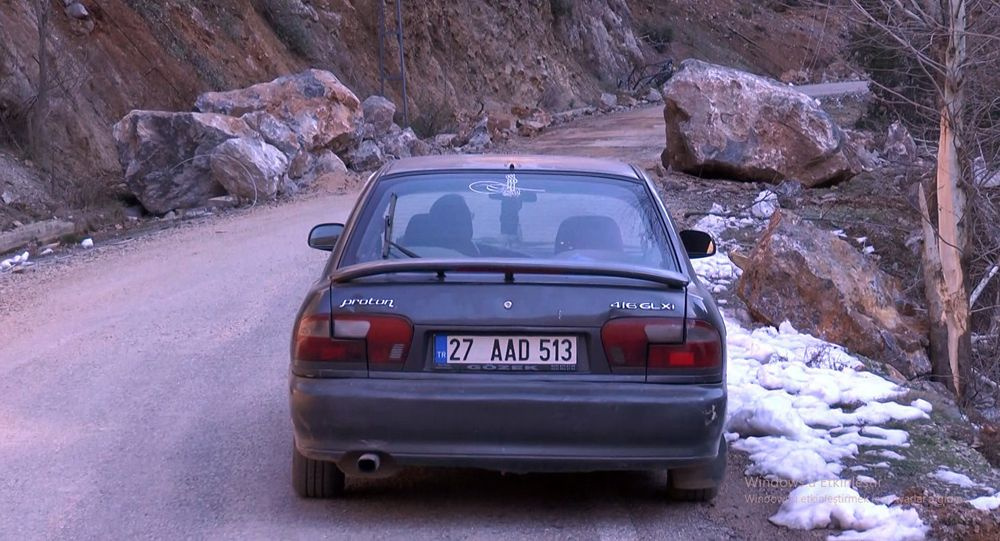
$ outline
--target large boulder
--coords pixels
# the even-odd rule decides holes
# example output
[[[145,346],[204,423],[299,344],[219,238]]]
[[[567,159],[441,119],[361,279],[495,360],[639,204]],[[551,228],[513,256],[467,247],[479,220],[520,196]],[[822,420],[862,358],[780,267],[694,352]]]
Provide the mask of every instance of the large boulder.
[[[775,326],[786,320],[799,330],[843,346],[868,357],[888,362],[909,378],[931,371],[925,348],[926,324],[908,313],[900,286],[894,278],[882,272],[873,260],[863,255],[848,242],[786,211],[778,211],[773,216],[761,239],[742,264],[743,272],[737,284],[737,293],[755,318]]]
[[[274,198],[278,191],[279,184],[289,165],[289,160],[280,150],[258,138],[242,137],[228,140],[218,145],[212,152],[210,165],[212,178],[226,189],[231,195],[256,202]]]
[[[847,180],[861,170],[849,148],[846,136],[831,118],[813,99],[785,85],[741,71],[694,60],[685,60],[664,88],[664,116],[666,123],[666,147],[662,155],[663,166],[702,176],[714,176],[738,180],[776,182],[790,178],[799,179],[807,188]]]
[[[113,131],[120,162],[124,170],[126,185],[148,211],[155,214],[164,214],[174,209],[201,206],[209,199],[227,192],[213,177],[210,170],[212,151],[221,143],[230,139],[244,137],[254,138],[258,136],[243,120],[219,114],[206,113],[143,111],[136,110],[129,113],[113,127]]]
[[[257,84],[247,88],[223,92],[209,92],[198,97],[196,105],[197,111],[223,114],[238,117],[259,112],[265,112],[288,128],[296,136],[301,147],[307,151],[322,148],[329,148],[337,153],[347,151],[353,146],[357,127],[362,118],[361,105],[357,97],[330,72],[313,69],[301,73],[282,77],[270,82]]]

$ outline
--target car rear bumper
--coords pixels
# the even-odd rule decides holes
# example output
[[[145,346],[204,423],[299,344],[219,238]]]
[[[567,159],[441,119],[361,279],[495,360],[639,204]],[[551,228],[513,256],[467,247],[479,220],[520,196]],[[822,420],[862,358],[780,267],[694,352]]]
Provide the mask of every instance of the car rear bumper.
[[[317,379],[291,376],[291,410],[298,450],[309,458],[336,462],[348,473],[356,473],[353,466],[361,453],[378,453],[387,469],[409,465],[473,467],[509,471],[591,471],[696,467],[719,463],[718,458],[726,407],[725,385],[616,383],[449,379]]]

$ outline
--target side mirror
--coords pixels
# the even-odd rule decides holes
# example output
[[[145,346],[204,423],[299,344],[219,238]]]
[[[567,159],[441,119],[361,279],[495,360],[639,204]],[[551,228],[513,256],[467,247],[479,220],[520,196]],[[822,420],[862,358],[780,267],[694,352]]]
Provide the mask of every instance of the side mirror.
[[[327,251],[332,251],[344,229],[344,224],[329,223],[317,225],[309,232],[308,243],[311,248]]]
[[[687,253],[690,259],[695,259],[709,257],[716,253],[716,249],[714,241],[710,235],[704,232],[696,230],[684,230],[679,233],[680,238]]]

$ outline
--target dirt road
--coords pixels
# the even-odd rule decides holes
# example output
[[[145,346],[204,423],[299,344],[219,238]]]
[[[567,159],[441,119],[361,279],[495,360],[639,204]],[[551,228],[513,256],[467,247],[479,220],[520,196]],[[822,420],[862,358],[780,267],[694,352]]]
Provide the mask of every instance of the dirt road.
[[[286,378],[290,326],[303,292],[321,269],[325,254],[307,249],[303,238],[313,223],[344,220],[355,197],[324,195],[201,221],[101,249],[70,264],[43,265],[28,274],[0,276],[0,539],[70,538],[75,539],[165,538],[510,539],[801,539],[803,534],[775,528],[765,519],[777,509],[780,495],[746,487],[741,456],[735,455],[721,497],[711,505],[666,503],[662,493],[664,477],[647,473],[509,476],[469,470],[410,470],[390,480],[348,482],[349,498],[328,503],[296,499],[289,484],[291,428],[288,416]],[[657,108],[595,118],[556,129],[534,142],[539,151],[589,155],[651,156],[658,152]]]

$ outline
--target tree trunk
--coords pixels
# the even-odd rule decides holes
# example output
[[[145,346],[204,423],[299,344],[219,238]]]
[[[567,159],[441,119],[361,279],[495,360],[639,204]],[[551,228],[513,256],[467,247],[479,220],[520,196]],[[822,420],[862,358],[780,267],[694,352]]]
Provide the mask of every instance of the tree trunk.
[[[936,179],[932,179],[927,185],[921,185],[918,194],[924,240],[922,256],[922,264],[928,315],[930,349],[929,356],[934,379],[950,387],[953,383],[951,367],[948,354],[948,331],[945,314],[945,307],[940,288],[944,281],[938,244],[938,235],[934,225],[938,216],[931,213],[927,198],[928,192],[933,196],[936,192]],[[936,197],[931,201],[936,211]]]
[[[945,69],[936,180],[937,190],[937,220],[938,230],[937,247],[940,260],[942,279],[935,284],[943,306],[944,323],[947,329],[947,354],[951,377],[951,385],[960,399],[965,381],[961,376],[967,367],[971,346],[969,331],[970,312],[963,265],[963,254],[966,240],[964,220],[966,202],[961,164],[962,115],[964,107],[963,84],[963,67],[966,56],[966,19],[965,0],[952,0],[948,5],[947,19],[949,31],[944,60]]]

